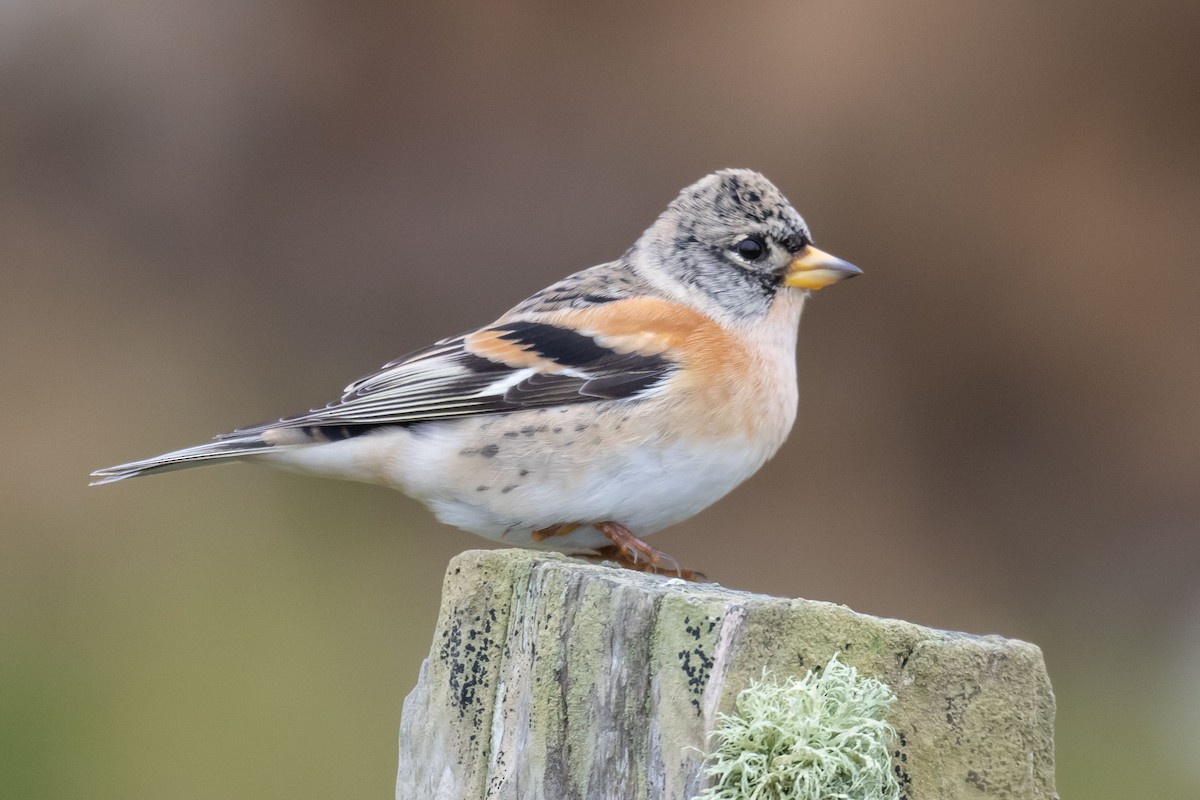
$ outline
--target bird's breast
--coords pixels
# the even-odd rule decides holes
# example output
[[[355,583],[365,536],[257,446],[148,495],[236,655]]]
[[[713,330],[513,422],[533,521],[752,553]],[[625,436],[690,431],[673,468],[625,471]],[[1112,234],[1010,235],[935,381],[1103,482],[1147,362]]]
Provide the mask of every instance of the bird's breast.
[[[796,336],[803,299],[801,295],[779,300],[769,314],[742,328],[711,325],[697,329],[684,352],[686,368],[676,378],[680,383],[680,412],[675,417],[692,428],[695,434],[715,440],[743,441],[748,446],[764,452],[764,460],[774,454],[786,439],[796,418],[798,399],[796,367]]]

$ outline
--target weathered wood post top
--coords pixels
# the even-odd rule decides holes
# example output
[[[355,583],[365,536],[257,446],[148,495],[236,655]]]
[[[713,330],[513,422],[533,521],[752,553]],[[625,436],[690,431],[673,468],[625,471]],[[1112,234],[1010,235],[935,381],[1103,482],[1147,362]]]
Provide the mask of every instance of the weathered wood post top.
[[[902,621],[870,617],[831,603],[776,598],[662,578],[527,550],[469,551],[452,560],[446,576],[436,635],[416,687],[403,704],[397,800],[620,798],[689,800],[706,788],[702,759],[719,712],[732,713],[738,693],[769,669],[773,675],[800,677],[834,657],[887,684],[897,698],[885,717],[896,728],[890,766],[908,800],[955,798],[1054,800],[1053,696],[1039,648],[1016,640],[938,631]]]

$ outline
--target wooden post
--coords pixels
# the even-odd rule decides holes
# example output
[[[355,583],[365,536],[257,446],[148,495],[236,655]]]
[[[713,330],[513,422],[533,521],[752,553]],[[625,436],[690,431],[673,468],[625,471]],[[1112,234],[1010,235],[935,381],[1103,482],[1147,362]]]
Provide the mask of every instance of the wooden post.
[[[416,687],[403,704],[397,800],[563,800],[567,798],[689,799],[705,788],[701,758],[718,712],[731,712],[736,695],[768,667],[774,674],[800,676],[834,656],[889,685],[898,698],[887,716],[898,732],[892,764],[908,800],[967,798],[1054,800],[1053,697],[1039,648],[1020,641],[937,631],[902,621],[869,617],[832,603],[783,599],[645,575],[530,550],[469,551],[452,560],[446,576],[437,631]]]

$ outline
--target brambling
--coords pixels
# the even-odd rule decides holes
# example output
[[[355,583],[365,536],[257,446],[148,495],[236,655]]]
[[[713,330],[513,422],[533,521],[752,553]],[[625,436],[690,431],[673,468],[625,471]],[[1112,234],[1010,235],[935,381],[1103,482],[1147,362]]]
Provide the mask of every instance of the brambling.
[[[783,444],[797,415],[796,337],[807,294],[861,272],[857,267],[814,248],[807,224],[774,185],[757,172],[731,169],[712,174],[685,189],[620,259],[575,273],[523,301],[491,324],[407,355],[348,385],[340,399],[313,411],[217,436],[213,442],[94,472],[97,485],[140,475],[230,460],[252,460],[299,472],[383,484],[423,501],[444,522],[502,543],[613,559],[625,567],[698,578],[638,538],[675,524],[706,508],[756,472]]]

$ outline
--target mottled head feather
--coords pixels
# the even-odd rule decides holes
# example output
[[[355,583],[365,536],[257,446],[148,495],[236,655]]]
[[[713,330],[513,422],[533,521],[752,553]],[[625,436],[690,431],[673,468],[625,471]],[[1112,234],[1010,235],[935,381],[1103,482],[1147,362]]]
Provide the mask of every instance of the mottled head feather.
[[[783,275],[792,256],[810,243],[810,234],[804,221],[778,189],[760,173],[743,169],[725,169],[707,176],[682,190],[639,242],[637,249],[688,289],[701,291],[729,314],[740,317],[764,315],[782,284]],[[734,247],[749,235],[759,237],[768,244],[770,254],[759,263],[749,263],[737,257]]]
[[[726,169],[711,174],[683,189],[670,205],[664,217],[674,217],[684,226],[709,238],[718,238],[723,235],[744,233],[749,226],[761,231],[782,242],[788,242],[797,251],[807,244],[808,229],[804,221],[776,186],[761,174],[748,169]]]

